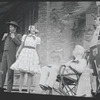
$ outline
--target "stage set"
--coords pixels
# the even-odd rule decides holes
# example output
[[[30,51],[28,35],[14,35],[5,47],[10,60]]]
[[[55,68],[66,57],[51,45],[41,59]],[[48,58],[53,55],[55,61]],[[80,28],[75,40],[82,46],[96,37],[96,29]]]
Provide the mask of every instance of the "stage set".
[[[26,34],[28,29],[29,25],[35,25],[35,26],[39,31],[38,35],[41,39],[41,44],[39,49],[40,65],[42,67],[46,65],[51,62],[53,58],[50,56],[59,56],[61,60],[61,62],[65,62],[69,61],[72,57],[72,52],[76,44],[81,45],[86,49],[84,50],[88,51],[90,47],[90,42],[92,38],[93,34],[95,30],[94,21],[95,16],[99,15],[100,12],[99,7],[99,3],[90,1],[86,2],[80,1],[81,2],[75,1],[72,2],[68,1],[54,2],[50,1],[46,2],[35,2],[37,1],[29,2],[21,2],[17,1],[19,2],[0,2],[0,63],[1,65],[3,50],[4,44],[1,39],[2,39],[4,32],[5,34],[8,30],[8,29],[5,23],[9,21],[15,21],[19,24],[20,28],[19,32],[22,35]],[[35,93],[36,95],[41,94],[42,89],[40,88],[39,84],[40,74],[37,74],[33,76],[33,84],[31,88],[32,92],[33,93],[29,95],[31,95]],[[18,93],[19,85],[19,80],[20,76],[19,71],[14,71],[14,81],[12,93],[10,95],[13,93]],[[100,58],[98,52],[95,58],[97,61],[97,69],[99,69],[99,60]],[[27,85],[27,83],[24,83],[23,92],[23,94],[26,93]],[[99,51],[100,51],[99,43],[95,48]],[[7,77],[5,83],[4,87],[6,90],[7,84]],[[54,95],[60,95],[59,93],[55,92],[54,91]],[[89,50],[92,52],[93,48]],[[98,72],[97,71],[99,77],[99,70]],[[59,85],[54,85],[57,86]]]

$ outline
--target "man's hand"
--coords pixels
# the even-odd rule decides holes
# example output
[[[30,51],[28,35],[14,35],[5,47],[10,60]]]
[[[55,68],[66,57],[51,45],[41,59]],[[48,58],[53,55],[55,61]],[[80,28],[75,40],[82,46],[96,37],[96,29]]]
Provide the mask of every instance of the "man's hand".
[[[5,38],[8,34],[9,33],[4,33],[2,40],[6,39]]]
[[[72,60],[71,60],[66,63],[65,64],[66,66],[70,66],[70,65],[72,62]]]
[[[11,39],[15,38],[15,34],[13,33],[12,32],[10,37],[13,38]]]

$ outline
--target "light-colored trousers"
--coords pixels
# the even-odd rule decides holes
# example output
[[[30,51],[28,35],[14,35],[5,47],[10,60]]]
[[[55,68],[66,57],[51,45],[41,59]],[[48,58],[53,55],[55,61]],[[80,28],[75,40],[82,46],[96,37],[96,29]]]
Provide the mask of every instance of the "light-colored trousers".
[[[54,67],[50,68],[46,66],[45,65],[42,69],[42,71],[39,84],[46,86],[48,86],[53,87],[55,82],[56,82],[57,77],[59,69],[59,67],[57,68]],[[77,91],[76,95],[78,96],[82,96],[82,95],[86,94],[87,98],[89,96],[91,96],[91,88],[90,77],[90,73],[89,72],[86,72],[82,73],[82,74],[79,80]],[[67,73],[72,73],[72,70],[67,70]],[[77,77],[75,76],[70,76],[75,79]]]
[[[46,86],[48,86],[52,88],[54,85],[55,81],[56,81],[59,69],[59,68],[51,66],[53,67],[51,68],[50,68],[46,66],[45,66],[42,68],[40,80],[39,84]]]
[[[46,66],[43,67],[41,73],[40,81],[39,84],[46,86],[48,86],[52,88],[54,85],[54,84],[56,81],[59,70],[60,66],[59,66],[54,65],[50,68]],[[71,73],[74,71],[70,70],[67,70],[67,73]],[[76,75],[75,75],[71,76],[71,77],[76,79]],[[66,74],[66,71],[65,72]]]

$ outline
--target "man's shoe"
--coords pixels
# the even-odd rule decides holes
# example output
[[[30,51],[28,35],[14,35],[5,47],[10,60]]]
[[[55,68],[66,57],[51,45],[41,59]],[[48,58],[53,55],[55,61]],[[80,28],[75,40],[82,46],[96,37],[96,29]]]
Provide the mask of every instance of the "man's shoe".
[[[40,84],[40,87],[44,90],[46,91],[48,88],[45,86]]]
[[[93,97],[97,94],[95,92],[91,92],[91,93]]]
[[[52,88],[49,86],[48,85],[49,95],[52,95]]]
[[[1,88],[0,86],[0,93],[3,93],[4,92],[4,88]]]

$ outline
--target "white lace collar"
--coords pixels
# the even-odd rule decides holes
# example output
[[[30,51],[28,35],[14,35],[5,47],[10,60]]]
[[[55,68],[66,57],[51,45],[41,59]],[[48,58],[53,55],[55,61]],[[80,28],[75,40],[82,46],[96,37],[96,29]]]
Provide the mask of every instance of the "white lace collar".
[[[28,34],[28,36],[32,36],[36,37],[36,35],[32,34]]]

